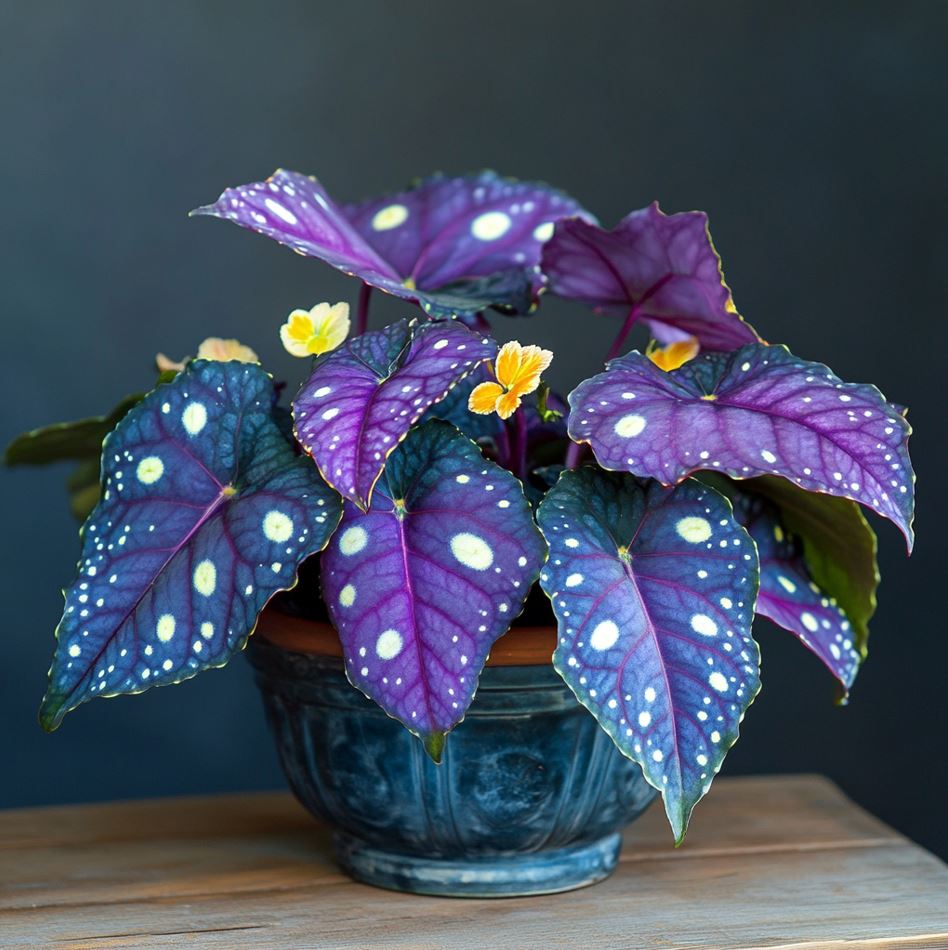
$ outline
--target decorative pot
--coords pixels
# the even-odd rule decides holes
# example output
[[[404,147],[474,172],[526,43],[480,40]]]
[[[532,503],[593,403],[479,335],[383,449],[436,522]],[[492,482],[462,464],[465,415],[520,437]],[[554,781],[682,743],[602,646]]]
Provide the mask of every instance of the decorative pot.
[[[656,795],[636,764],[624,757],[559,677],[549,661],[556,638],[553,628],[514,628],[496,643],[466,718],[449,736],[441,765],[432,763],[419,740],[347,682],[338,638],[330,626],[268,610],[248,648],[289,784],[303,805],[334,828],[337,859],[345,870],[358,881],[402,891],[447,896],[489,897],[553,893],[592,884],[610,875],[618,861],[622,827],[640,814]]]

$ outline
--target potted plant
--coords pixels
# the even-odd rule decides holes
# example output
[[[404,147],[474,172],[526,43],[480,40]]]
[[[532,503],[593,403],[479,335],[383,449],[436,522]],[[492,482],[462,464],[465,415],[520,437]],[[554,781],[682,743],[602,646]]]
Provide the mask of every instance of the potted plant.
[[[72,507],[85,520],[77,579],[68,587],[40,722],[49,730],[84,701],[175,683],[226,662],[246,645],[268,603],[250,652],[289,780],[303,803],[334,825],[341,864],[363,881],[427,893],[480,895],[548,892],[590,883],[607,875],[617,860],[620,829],[660,793],[676,844],[736,738],[743,715],[759,690],[759,650],[750,630],[755,612],[785,628],[827,665],[844,702],[865,652],[876,587],[875,538],[863,508],[895,522],[911,548],[914,495],[905,413],[872,386],[843,382],[831,370],[764,341],[736,311],[702,212],[665,215],[656,204],[630,214],[610,231],[560,191],[492,175],[429,178],[400,193],[351,205],[337,205],[314,178],[280,170],[266,181],[231,189],[197,213],[231,220],[361,279],[354,328],[345,303],[293,312],[279,332],[288,351],[313,363],[288,412],[253,352],[233,341],[210,340],[181,365],[161,357],[159,385],[104,417],[30,432],[7,448],[9,463],[76,458]],[[618,322],[604,369],[561,399],[541,381],[553,354],[536,346],[494,342],[486,313],[533,314],[543,293],[581,301]],[[422,312],[370,333],[366,321],[373,288],[395,295]],[[645,330],[645,350],[627,349],[630,330]]]

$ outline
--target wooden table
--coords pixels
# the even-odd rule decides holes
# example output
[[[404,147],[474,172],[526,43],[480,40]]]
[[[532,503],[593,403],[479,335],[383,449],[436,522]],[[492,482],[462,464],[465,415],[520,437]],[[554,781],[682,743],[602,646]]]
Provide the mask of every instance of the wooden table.
[[[565,895],[497,900],[457,900],[400,895],[351,882],[333,864],[328,833],[283,792],[0,811],[0,946],[107,948],[128,946],[373,948],[568,950],[679,948],[948,948],[948,867],[848,801],[834,785],[818,776],[722,779],[698,808],[685,846],[675,851],[660,808],[654,805],[627,833],[620,869],[607,882]]]

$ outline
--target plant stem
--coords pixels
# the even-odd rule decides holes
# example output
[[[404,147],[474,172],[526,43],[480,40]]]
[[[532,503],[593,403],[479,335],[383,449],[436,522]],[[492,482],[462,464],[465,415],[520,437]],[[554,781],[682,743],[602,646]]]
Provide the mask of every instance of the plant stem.
[[[674,275],[667,274],[648,289],[631,308],[612,345],[606,357],[606,363],[618,356],[622,349],[624,343],[644,304],[657,293],[671,280]]]
[[[368,321],[369,302],[373,288],[368,284],[363,282],[360,289],[357,308],[356,327],[356,335],[359,336],[366,332]]]
[[[606,363],[618,356],[629,333],[637,318],[640,305],[636,304],[631,307],[628,314],[611,346],[605,359]]]
[[[496,441],[498,459],[498,463],[509,470],[511,469],[511,444],[507,425],[502,423],[499,430]]]
[[[576,468],[580,460],[584,447],[582,444],[571,441],[566,453],[565,462],[566,469],[572,469]]]
[[[521,481],[525,480],[527,472],[527,450],[528,434],[525,410],[521,408],[516,411],[514,416],[515,426],[515,433],[513,457],[513,472]]]

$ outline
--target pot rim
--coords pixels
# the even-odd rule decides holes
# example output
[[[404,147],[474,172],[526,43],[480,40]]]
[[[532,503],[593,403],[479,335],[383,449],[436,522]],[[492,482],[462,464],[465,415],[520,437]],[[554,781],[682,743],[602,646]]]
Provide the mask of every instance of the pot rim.
[[[286,614],[271,605],[262,613],[255,634],[273,645],[291,652],[311,655],[343,658],[342,646],[335,629],[328,623]],[[486,662],[486,666],[511,666],[550,665],[556,644],[556,628],[552,626],[514,626],[496,641]]]

